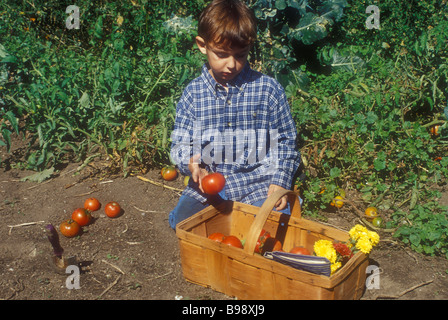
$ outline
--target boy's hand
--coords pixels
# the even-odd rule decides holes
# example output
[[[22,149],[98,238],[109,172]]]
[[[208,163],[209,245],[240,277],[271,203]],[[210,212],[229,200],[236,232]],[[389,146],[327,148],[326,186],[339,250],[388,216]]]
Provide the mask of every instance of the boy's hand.
[[[286,195],[279,199],[275,205],[275,209],[278,211],[285,209],[287,207],[287,203],[288,199],[287,195]],[[285,190],[283,187],[273,184],[272,183],[269,187],[267,196],[269,197],[272,194],[276,191],[279,190]]]
[[[202,168],[200,168],[199,164],[200,154],[198,154],[193,156],[190,160],[188,167],[191,173],[191,176],[194,182],[199,184],[199,188],[203,193],[204,191],[202,187],[202,178],[206,176],[208,173],[206,169]]]

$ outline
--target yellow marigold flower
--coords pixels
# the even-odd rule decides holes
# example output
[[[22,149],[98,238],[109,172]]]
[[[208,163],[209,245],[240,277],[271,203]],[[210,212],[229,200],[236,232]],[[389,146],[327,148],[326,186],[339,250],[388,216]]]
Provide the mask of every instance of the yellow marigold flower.
[[[374,247],[376,245],[378,244],[380,239],[378,234],[376,232],[370,231],[368,233],[369,239]]]
[[[368,229],[361,225],[357,224],[349,231],[350,238],[356,241],[359,238],[364,235],[367,235],[369,231]]]
[[[317,256],[319,256],[327,258],[330,262],[331,263],[335,263],[337,259],[337,255],[336,251],[333,246],[332,242],[328,240],[320,240],[314,243],[314,251]]]
[[[367,236],[365,236],[359,238],[356,244],[356,248],[360,250],[362,252],[366,254],[370,253],[370,252],[372,248],[372,244]]]
[[[342,263],[340,262],[335,262],[337,263],[333,263],[330,268],[331,270],[331,274],[332,274],[339,269],[342,265]]]

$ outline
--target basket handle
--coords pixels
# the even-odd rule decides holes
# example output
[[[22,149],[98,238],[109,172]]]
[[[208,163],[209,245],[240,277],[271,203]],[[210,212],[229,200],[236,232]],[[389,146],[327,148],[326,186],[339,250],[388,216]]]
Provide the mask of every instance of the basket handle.
[[[295,218],[301,218],[301,212],[300,203],[298,199],[297,193],[290,190],[277,190],[272,194],[268,197],[261,207],[252,224],[248,233],[248,234],[244,249],[248,254],[253,255],[255,250],[256,243],[263,227],[267,219],[271,213],[274,207],[278,200],[287,194],[291,210],[291,216]]]

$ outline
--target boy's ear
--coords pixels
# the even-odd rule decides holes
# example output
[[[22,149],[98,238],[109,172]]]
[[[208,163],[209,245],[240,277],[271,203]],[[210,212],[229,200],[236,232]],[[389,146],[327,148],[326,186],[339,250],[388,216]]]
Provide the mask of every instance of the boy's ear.
[[[196,39],[196,43],[201,53],[205,54],[207,53],[206,44],[205,40],[201,37],[200,36],[196,36],[195,41]]]

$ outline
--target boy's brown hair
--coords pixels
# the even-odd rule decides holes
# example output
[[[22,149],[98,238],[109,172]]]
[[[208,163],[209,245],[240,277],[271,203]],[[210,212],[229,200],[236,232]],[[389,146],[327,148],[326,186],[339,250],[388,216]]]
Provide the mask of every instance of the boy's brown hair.
[[[257,32],[256,27],[256,19],[252,11],[248,8],[246,4],[239,0],[213,0],[204,10],[199,18],[198,31],[198,36],[204,39],[205,43],[220,47],[228,47],[233,48],[238,47],[243,48],[248,46],[252,46],[256,39]]]

